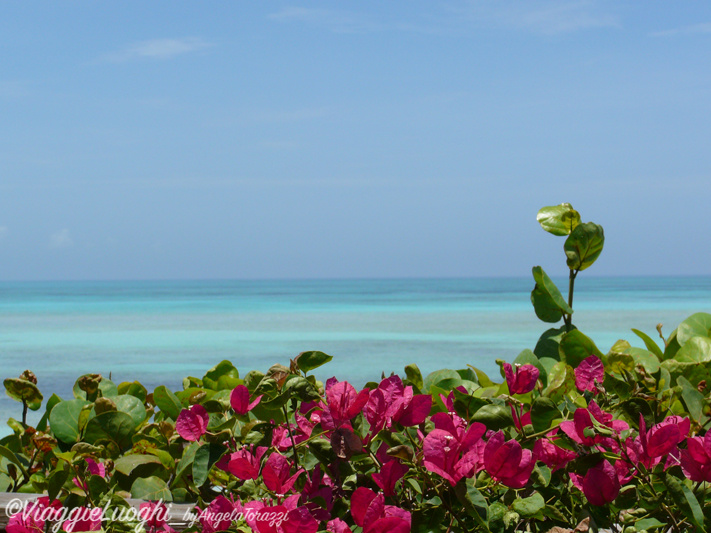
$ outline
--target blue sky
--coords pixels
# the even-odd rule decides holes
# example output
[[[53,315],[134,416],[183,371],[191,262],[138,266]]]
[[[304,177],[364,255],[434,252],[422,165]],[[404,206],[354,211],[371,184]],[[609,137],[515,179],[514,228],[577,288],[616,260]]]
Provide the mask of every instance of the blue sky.
[[[711,186],[711,4],[701,2],[473,1],[431,2],[2,2],[0,15],[0,280],[216,278],[277,278],[530,275],[530,266],[541,263],[552,275],[565,274],[562,239],[544,233],[534,220],[539,207],[567,201],[606,230],[606,249],[589,274],[607,275],[708,274],[711,260],[709,193]]]

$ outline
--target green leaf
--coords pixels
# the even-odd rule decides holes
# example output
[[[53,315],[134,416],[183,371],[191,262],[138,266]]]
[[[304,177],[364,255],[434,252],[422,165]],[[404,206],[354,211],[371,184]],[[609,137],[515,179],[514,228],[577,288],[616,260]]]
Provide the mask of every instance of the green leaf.
[[[562,418],[562,415],[557,406],[550,398],[542,396],[535,399],[532,404],[531,411],[531,421],[535,431],[537,433],[544,431],[550,428],[552,421],[558,418]]]
[[[704,516],[700,505],[696,497],[690,489],[683,482],[665,471],[664,478],[664,482],[672,498],[679,507],[684,511],[684,515],[692,522],[698,532],[705,533]]]
[[[540,266],[535,266],[532,270],[533,276],[536,283],[531,294],[531,301],[534,307],[534,311],[539,319],[545,322],[553,323],[557,322],[562,318],[563,314],[573,314],[573,309],[567,303],[558,288]]]
[[[406,376],[410,383],[420,391],[423,389],[423,378],[421,372],[419,368],[416,364],[410,364],[405,367]]]
[[[468,514],[473,517],[477,524],[486,531],[490,531],[487,525],[488,519],[488,505],[486,500],[476,487],[476,478],[461,479],[455,486],[455,494],[464,507]]]
[[[46,429],[50,414],[54,406],[61,402],[62,400],[60,397],[53,393],[46,403],[45,408],[45,413],[37,424],[36,429],[40,431],[45,431]]]
[[[513,501],[512,505],[512,509],[524,518],[529,518],[538,514],[545,506],[545,501],[541,495],[537,492],[531,496],[526,498],[519,498]]]
[[[689,338],[676,353],[674,359],[683,363],[707,363],[711,362],[711,338],[699,336]]]
[[[194,458],[192,465],[192,471],[193,481],[196,487],[202,486],[207,480],[209,472],[210,446],[209,444],[204,444],[197,449]]]
[[[681,393],[682,399],[690,415],[692,420],[699,422],[703,426],[709,418],[704,413],[704,409],[706,402],[703,394],[700,393],[687,379],[680,375],[677,379],[677,385],[681,386],[682,389]]]
[[[543,207],[537,214],[537,220],[544,230],[554,235],[559,236],[569,235],[574,228],[580,224],[580,216],[578,212],[572,208],[571,204],[567,203],[563,203],[559,205]]]
[[[25,401],[30,409],[34,411],[38,410],[41,406],[43,396],[35,384],[24,379],[12,378],[4,379],[4,384],[8,396],[20,402]]]
[[[662,350],[656,342],[650,337],[645,333],[637,329],[633,328],[630,330],[635,333],[638,337],[642,339],[645,345],[648,350],[656,355],[660,360],[664,360],[664,355]]]
[[[654,518],[647,518],[645,519],[639,520],[634,523],[634,526],[637,531],[642,531],[663,528],[667,529],[668,525]]]
[[[118,395],[118,388],[111,380],[100,375],[85,374],[87,375],[80,376],[76,381],[73,387],[73,394],[76,399],[87,399],[87,392],[80,387],[81,380],[85,380],[88,385],[98,381],[98,391],[100,391],[102,397],[112,397]]]
[[[113,398],[115,404],[118,411],[127,413],[133,419],[136,428],[146,420],[147,414],[146,410],[140,399],[132,395],[120,395]]]
[[[559,362],[553,367],[548,376],[548,386],[543,390],[543,395],[548,397],[555,402],[559,402],[568,392],[576,390],[574,370],[571,366],[563,362]]]
[[[426,392],[430,392],[430,387],[435,386],[439,386],[439,383],[446,382],[448,386],[442,386],[440,387],[446,390],[452,390],[450,389],[460,385],[462,381],[460,375],[455,370],[447,369],[441,369],[431,373],[424,379],[424,388]]]
[[[0,456],[4,457],[14,464],[19,467],[24,477],[30,477],[26,470],[24,465],[20,459],[15,453],[5,446],[0,445]]]
[[[131,382],[123,382],[119,384],[117,388],[120,396],[125,394],[134,396],[139,399],[143,403],[145,403],[147,396],[147,390],[141,383],[137,381]]]
[[[660,369],[660,360],[652,353],[650,351],[635,347],[631,347],[624,350],[624,353],[628,354],[633,358],[635,365],[641,365],[648,374],[654,374]]]
[[[490,404],[483,406],[477,410],[472,417],[472,421],[479,422],[487,426],[487,429],[491,429],[495,431],[504,428],[514,426],[510,408],[506,406],[497,404]]]
[[[680,346],[684,346],[689,339],[696,336],[707,337],[711,337],[711,314],[703,312],[699,312],[692,315],[679,324],[676,337]]]
[[[175,394],[162,385],[156,388],[153,394],[153,399],[156,405],[166,416],[175,421],[183,408],[182,404]]]
[[[547,358],[551,358],[556,360],[560,360],[559,347],[560,341],[566,333],[566,329],[564,325],[559,328],[551,328],[547,330],[540,336],[534,349],[534,354],[540,359]]]
[[[216,391],[227,389],[232,390],[238,385],[242,384],[242,380],[239,379],[239,372],[229,361],[223,360],[206,373],[202,380],[204,387]]]
[[[165,481],[155,476],[151,476],[146,478],[137,478],[131,487],[131,494],[132,498],[148,501],[157,501],[162,500],[166,502],[172,501],[172,495]]]
[[[192,471],[191,467],[195,457],[196,452],[200,448],[200,444],[197,442],[193,442],[184,449],[183,455],[176,467],[175,478],[176,481],[180,480],[181,477],[190,467],[190,471]]]
[[[581,361],[592,355],[594,355],[602,359],[603,355],[591,339],[578,330],[572,330],[564,335],[560,341],[559,350],[560,360],[575,368],[579,365]]]
[[[296,358],[296,363],[302,371],[307,372],[323,365],[327,363],[333,359],[333,357],[320,351],[307,351],[299,354]]]
[[[49,476],[48,483],[48,494],[50,501],[53,501],[57,496],[68,479],[69,477],[69,470],[67,469],[61,468],[56,470]]]
[[[602,227],[591,222],[579,224],[571,233],[564,243],[564,250],[567,257],[567,264],[570,269],[580,271],[584,270],[591,266],[599,256],[604,246],[604,232]]]
[[[119,458],[115,461],[115,469],[119,472],[127,476],[130,476],[134,469],[142,465],[149,464],[162,464],[159,458],[153,455],[146,455],[134,454],[132,455],[126,455]]]
[[[90,404],[87,400],[77,399],[72,400],[63,401],[54,406],[49,417],[50,428],[57,439],[65,443],[70,444],[77,442],[79,435],[79,417],[83,407]]]
[[[129,414],[123,412],[115,411],[113,412],[105,412],[89,420],[86,427],[84,438],[89,444],[95,444],[105,442],[114,443],[119,450],[123,450],[132,446],[132,436],[136,427],[134,421]]]

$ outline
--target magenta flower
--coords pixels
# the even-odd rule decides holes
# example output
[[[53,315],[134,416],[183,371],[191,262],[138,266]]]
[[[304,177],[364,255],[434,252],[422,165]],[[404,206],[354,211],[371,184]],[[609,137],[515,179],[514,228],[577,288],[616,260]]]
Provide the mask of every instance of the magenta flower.
[[[596,355],[591,355],[580,362],[578,366],[575,370],[575,377],[576,387],[581,391],[591,391],[597,395],[598,390],[595,383],[601,384],[604,380],[604,367],[602,362]]]
[[[281,424],[275,428],[272,433],[272,446],[283,453],[292,447],[292,436],[296,445],[307,440],[310,436],[315,425],[303,416],[298,413],[295,414],[296,421],[296,425],[292,424]],[[291,428],[291,435],[288,433]]]
[[[511,488],[523,488],[527,483],[535,465],[531,450],[524,450],[516,440],[505,441],[504,433],[500,430],[490,437],[484,449],[484,465],[487,472],[492,478]]]
[[[617,443],[612,438],[597,434],[591,435],[586,430],[590,427],[594,433],[594,425],[592,419],[593,416],[597,422],[618,434],[622,431],[629,429],[628,424],[620,420],[613,420],[611,414],[603,412],[595,402],[591,401],[587,409],[580,408],[575,411],[573,421],[565,421],[560,424],[560,428],[566,435],[579,444],[586,446],[594,446],[599,444],[609,449],[618,449]]]
[[[314,533],[318,531],[319,524],[304,506],[298,507],[299,495],[293,495],[283,501],[282,505],[270,506],[261,501],[254,501],[246,504],[244,508],[248,511],[245,515],[248,525],[255,531],[259,533]]]
[[[67,533],[82,532],[92,532],[101,530],[102,524],[103,509],[100,507],[89,508],[85,507],[75,507],[69,514],[69,519],[63,522],[62,527]]]
[[[385,463],[380,470],[380,472],[372,474],[372,477],[376,484],[383,490],[384,496],[395,496],[395,487],[398,481],[403,478],[409,469],[406,465],[404,465],[396,458]]]
[[[353,494],[351,500],[351,514],[356,524],[363,528],[363,533],[409,533],[411,529],[411,516],[409,512],[394,506],[384,505],[384,494],[377,494],[365,487],[359,487]]]
[[[504,371],[510,394],[526,394],[534,389],[540,373],[538,369],[534,366],[529,364],[523,365],[516,365],[515,371],[510,363],[503,363]]]
[[[612,501],[618,496],[620,489],[620,483],[616,469],[607,460],[602,460],[596,465],[588,470],[583,478],[575,473],[570,473],[571,480],[576,487],[583,491],[590,504],[597,506],[602,506]]]
[[[470,477],[483,467],[482,458],[483,442],[480,438],[486,433],[486,428],[483,424],[475,422],[465,430],[465,422],[455,414],[437,413],[432,418],[436,428],[427,435],[423,442],[423,465],[430,471],[439,475],[454,485],[463,477]]]
[[[202,526],[201,533],[214,533],[228,529],[233,521],[237,519],[239,514],[243,511],[241,504],[232,501],[223,496],[218,496],[197,516]]]
[[[146,533],[174,533],[174,531],[169,525],[167,521],[169,519],[170,515],[169,509],[161,502],[148,502],[140,504],[138,515],[139,518],[145,522]]]
[[[687,439],[687,449],[681,451],[680,460],[682,469],[685,475],[694,482],[711,482],[711,431],[708,431],[703,438],[698,436]]]
[[[688,435],[690,428],[690,419],[677,416],[670,416],[660,423],[655,425],[647,432],[645,420],[640,413],[639,432],[639,437],[642,449],[649,458],[656,458],[664,456],[668,454],[678,446]]]
[[[349,421],[361,412],[368,399],[370,391],[364,388],[359,394],[354,387],[347,382],[338,382],[327,389],[326,393],[328,412],[333,422],[333,428],[325,428],[328,429],[335,429]]]
[[[332,533],[353,533],[350,527],[343,520],[339,518],[335,518],[327,522],[327,532]]]
[[[267,460],[262,471],[262,476],[265,484],[269,490],[278,495],[283,495],[289,492],[298,478],[305,470],[299,469],[294,475],[290,476],[291,468],[291,464],[283,455],[276,453],[272,453]]]
[[[206,433],[209,420],[209,415],[203,406],[196,404],[187,409],[183,409],[176,420],[176,429],[179,435],[186,440],[191,441],[197,441]]]
[[[217,464],[217,466],[243,480],[257,479],[259,475],[261,458],[268,449],[265,447],[257,447],[255,452],[253,445],[251,448],[243,447],[239,450],[229,455],[223,456]]]
[[[257,396],[251,403],[249,402],[250,394],[248,388],[244,385],[239,385],[233,389],[230,395],[230,403],[235,413],[242,415],[246,414],[259,404],[263,395]]]
[[[310,478],[307,472],[307,479],[301,492],[301,496],[300,500],[309,510],[316,520],[326,522],[330,520],[334,497],[334,488],[332,480],[321,472],[321,466],[317,464],[311,472]],[[320,501],[315,501],[318,497]],[[325,509],[322,505],[325,504]]]
[[[534,444],[533,453],[534,459],[543,463],[554,471],[564,467],[571,461],[578,456],[575,452],[561,448],[552,441],[547,438],[538,438]]]
[[[8,533],[43,533],[45,529],[45,521],[58,519],[62,511],[62,506],[59,500],[55,500],[50,504],[47,496],[39,498],[35,501],[27,505],[27,507],[20,512],[11,516],[5,530]]]

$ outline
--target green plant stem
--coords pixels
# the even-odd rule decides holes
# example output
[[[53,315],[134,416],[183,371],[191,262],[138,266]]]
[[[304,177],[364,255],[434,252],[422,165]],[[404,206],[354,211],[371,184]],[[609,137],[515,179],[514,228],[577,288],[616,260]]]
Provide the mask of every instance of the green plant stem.
[[[22,422],[23,425],[26,426],[26,418],[28,409],[28,405],[25,399],[23,397],[22,401],[23,405]]]
[[[282,407],[285,418],[285,422],[290,438],[292,446],[294,461],[294,470],[298,471],[299,467],[299,463],[297,449],[289,421],[288,414],[286,407],[286,403]]]
[[[575,279],[579,271],[580,270],[572,270],[571,268],[569,278],[568,304],[568,305],[572,310],[573,302],[574,287]],[[571,331],[572,327],[572,314],[564,315],[564,323],[565,321],[566,332]]]

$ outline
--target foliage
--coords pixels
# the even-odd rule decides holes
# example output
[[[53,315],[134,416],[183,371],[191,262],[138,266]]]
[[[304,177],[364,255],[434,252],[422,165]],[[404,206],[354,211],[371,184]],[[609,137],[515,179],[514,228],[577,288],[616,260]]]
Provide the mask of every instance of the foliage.
[[[568,300],[539,266],[533,269],[535,284],[531,297],[537,316],[546,323],[564,322],[562,327],[545,330],[533,351],[525,350],[511,364],[500,361],[500,381],[473,367],[439,370],[423,377],[415,364],[405,368],[405,377],[389,376],[360,390],[334,377],[321,384],[311,373],[332,359],[319,351],[303,352],[286,366],[276,364],[264,373],[252,370],[243,376],[229,361],[222,361],[199,378],[187,377],[180,392],[160,386],[150,393],[138,381],[115,384],[101,375],[80,376],[69,399],[50,396],[37,427],[10,419],[13,434],[0,440],[0,490],[47,493],[29,519],[42,526],[57,498],[68,508],[121,506],[127,497],[166,502],[195,502],[201,513],[193,531],[345,532],[548,531],[554,527],[573,528],[582,522],[603,528],[616,525],[628,531],[705,531],[711,519],[711,500],[706,499],[711,476],[711,446],[708,363],[711,359],[711,314],[693,314],[666,338],[658,327],[660,344],[641,331],[633,330],[645,347],[618,340],[606,354],[572,324],[574,282],[578,273],[592,265],[601,252],[605,238],[601,226],[580,222],[580,215],[568,203],[542,209],[537,218],[546,232],[565,237],[564,250],[570,272]],[[28,408],[39,409],[43,398],[30,371],[4,382],[9,395]],[[147,531],[170,531],[163,521],[146,521]],[[103,529],[120,530],[123,525],[108,522]],[[232,512],[243,513],[239,520],[224,519]],[[33,530],[15,521],[15,531]],[[99,523],[88,521],[81,528],[97,528]],[[284,521],[269,520],[280,513]]]

